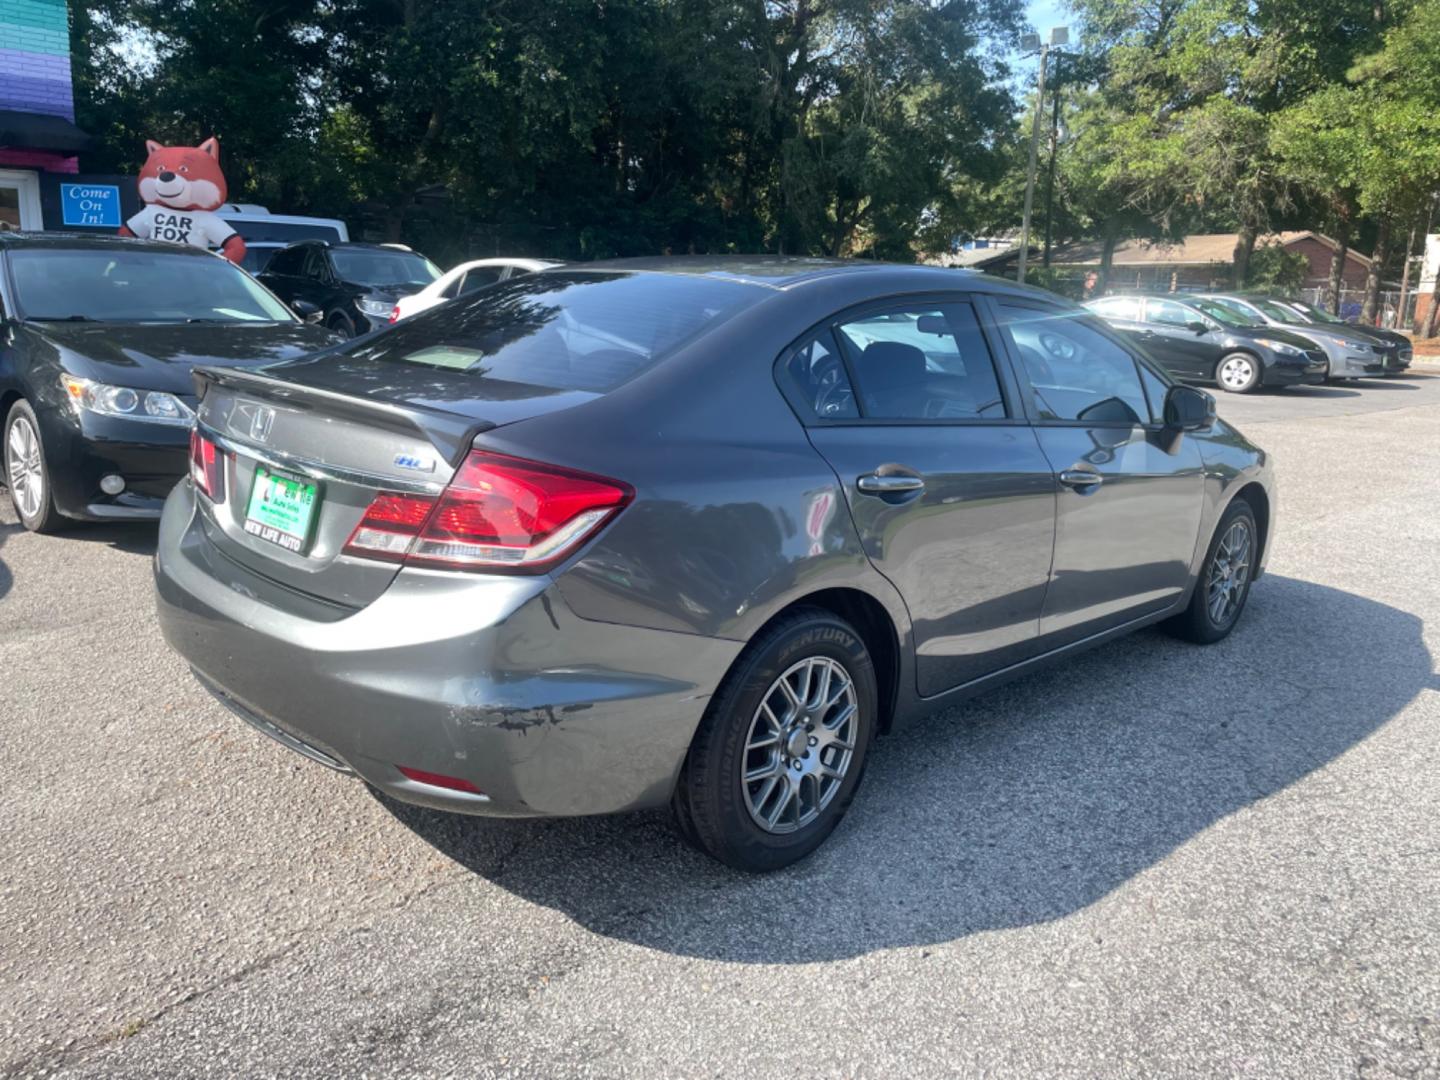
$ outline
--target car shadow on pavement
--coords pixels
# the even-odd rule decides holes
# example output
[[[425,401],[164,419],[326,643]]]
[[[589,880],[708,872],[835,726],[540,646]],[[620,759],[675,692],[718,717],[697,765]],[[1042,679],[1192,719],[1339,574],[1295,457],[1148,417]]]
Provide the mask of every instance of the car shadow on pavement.
[[[66,542],[74,541],[106,545],[128,554],[154,555],[158,542],[158,526],[154,521],[148,522],[98,523],[74,522],[56,536],[57,540]]]
[[[1267,387],[1261,387],[1260,391],[1265,397],[1278,398],[1299,396],[1304,398],[1324,399],[1345,398],[1362,396],[1359,389],[1331,384],[1323,385],[1302,385]]]
[[[1061,919],[1097,901],[1220,821],[1281,791],[1331,762],[1384,725],[1425,689],[1439,689],[1417,616],[1335,588],[1272,574],[1256,585],[1243,625],[1221,645],[1200,649],[1148,630],[908,727],[874,745],[867,777],[846,821],[814,857],[770,877],[735,873],[682,846],[662,812],[597,819],[507,822],[464,818],[383,801],[404,824],[456,862],[515,895],[561,912],[596,933],[668,953],[739,962],[800,963],[841,959],[889,948],[937,944],[971,934]]]
[[[13,574],[6,563],[2,554],[0,554],[0,599],[8,594],[13,585]],[[2,551],[7,540],[20,532],[24,531],[21,525],[0,520],[0,551]]]

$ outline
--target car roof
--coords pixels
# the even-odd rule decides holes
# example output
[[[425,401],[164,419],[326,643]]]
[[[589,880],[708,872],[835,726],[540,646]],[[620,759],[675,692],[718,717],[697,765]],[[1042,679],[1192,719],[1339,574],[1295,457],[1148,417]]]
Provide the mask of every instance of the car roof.
[[[214,257],[212,253],[202,248],[168,242],[118,236],[62,232],[0,231],[0,250],[98,250],[135,249],[167,252],[185,256]]]
[[[355,249],[381,251],[392,251],[413,254],[419,254],[413,249],[405,245],[386,243],[375,243],[359,241],[334,241],[319,237],[307,237],[287,242],[276,242],[286,247],[298,247],[312,245],[317,245],[332,249]]]
[[[898,291],[953,290],[962,280],[964,290],[1041,298],[1057,304],[1067,302],[1056,294],[968,269],[838,258],[756,255],[703,256],[698,255],[630,258],[563,264],[540,273],[628,272],[633,273],[654,273],[721,278],[783,291],[806,284],[862,275],[872,278],[877,289],[894,288]]]

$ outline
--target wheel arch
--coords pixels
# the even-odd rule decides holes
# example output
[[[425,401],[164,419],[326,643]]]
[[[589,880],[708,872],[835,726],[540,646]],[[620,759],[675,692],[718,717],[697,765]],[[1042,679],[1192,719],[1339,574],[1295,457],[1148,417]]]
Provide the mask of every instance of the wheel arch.
[[[901,650],[899,632],[891,615],[882,602],[863,590],[849,587],[832,587],[798,597],[773,614],[756,632],[757,637],[773,624],[798,609],[807,607],[823,609],[850,623],[860,635],[874,663],[877,683],[877,695],[880,707],[877,730],[882,733],[889,730],[897,709],[901,679]]]
[[[1256,526],[1259,532],[1258,547],[1261,557],[1259,562],[1262,566],[1264,562],[1264,556],[1268,551],[1271,520],[1271,507],[1270,498],[1263,484],[1257,481],[1251,481],[1237,490],[1227,503],[1226,509],[1237,500],[1243,499],[1249,505],[1256,520]]]

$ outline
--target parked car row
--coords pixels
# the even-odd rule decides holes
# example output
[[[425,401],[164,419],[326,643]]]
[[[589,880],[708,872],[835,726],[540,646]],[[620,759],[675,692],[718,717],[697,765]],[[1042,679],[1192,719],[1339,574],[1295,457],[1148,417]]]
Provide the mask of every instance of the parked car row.
[[[482,259],[465,262],[442,274],[432,262],[403,245],[341,242],[315,238],[288,244],[253,244],[247,251],[246,269],[287,303],[313,305],[325,327],[347,338],[377,330],[443,302],[519,275],[558,265],[552,260],[513,258]]]
[[[895,726],[1140,627],[1157,623],[1198,644],[1230,634],[1264,565],[1274,527],[1271,461],[1215,414],[1212,396],[1176,382],[1127,337],[1072,303],[1012,283],[939,269],[796,259],[670,259],[544,267],[467,292],[461,271],[455,297],[352,341],[303,322],[250,275],[209,254],[127,239],[0,237],[0,393],[10,494],[27,528],[50,530],[62,517],[154,516],[164,498],[154,570],[161,630],[206,688],[235,715],[288,748],[403,801],[472,815],[533,816],[605,813],[669,804],[686,839],[736,868],[772,871],[811,853],[836,827],[858,788],[874,738]],[[307,243],[284,249],[333,273],[334,303],[348,313],[383,287],[415,283],[429,264],[400,249]],[[330,296],[289,294],[322,310]]]
[[[1093,300],[1084,305],[1142,346],[1168,372],[1185,381],[1214,383],[1228,392],[1245,393],[1262,386],[1283,386],[1395,374],[1409,367],[1413,353],[1408,339],[1396,332],[1348,324],[1303,303],[1259,295],[1208,292],[1169,294],[1117,294]]]

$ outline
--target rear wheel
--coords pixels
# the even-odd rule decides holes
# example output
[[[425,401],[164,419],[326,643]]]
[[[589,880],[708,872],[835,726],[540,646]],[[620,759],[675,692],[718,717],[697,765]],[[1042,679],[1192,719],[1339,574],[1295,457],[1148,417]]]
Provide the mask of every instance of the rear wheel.
[[[1215,375],[1217,384],[1226,392],[1241,393],[1249,392],[1259,385],[1262,374],[1261,362],[1249,353],[1235,352],[1223,356],[1217,364]]]
[[[27,402],[20,400],[13,405],[6,420],[4,439],[5,477],[12,503],[23,525],[31,531],[43,533],[52,532],[59,528],[63,520],[54,505],[39,424],[34,412]]]
[[[1165,627],[1177,636],[1196,643],[1207,644],[1217,642],[1228,636],[1238,621],[1246,603],[1259,553],[1259,538],[1253,511],[1246,500],[1237,498],[1227,507],[1213,536],[1189,605],[1183,613],[1167,621]]]
[[[738,869],[759,872],[780,869],[810,854],[831,834],[851,802],[861,777],[876,715],[877,691],[872,661],[862,639],[848,623],[823,609],[802,609],[780,620],[747,648],[712,700],[683,767],[673,806],[681,833],[699,849]]]

